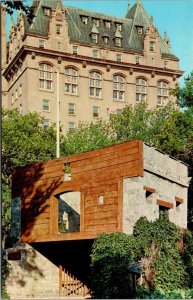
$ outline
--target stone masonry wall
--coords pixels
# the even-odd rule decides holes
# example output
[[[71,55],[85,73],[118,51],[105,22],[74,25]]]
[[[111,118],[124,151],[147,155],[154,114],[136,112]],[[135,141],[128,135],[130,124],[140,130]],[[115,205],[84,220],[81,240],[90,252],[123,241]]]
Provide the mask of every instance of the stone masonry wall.
[[[167,179],[161,178],[153,174],[149,173],[146,170],[144,173],[144,177],[137,177],[126,179],[124,179],[123,184],[123,232],[130,234],[133,232],[133,227],[138,219],[143,216],[147,217],[148,221],[153,221],[159,217],[159,205],[157,205],[157,198],[173,204],[173,208],[169,209],[169,217],[170,221],[183,228],[187,228],[187,187],[180,186],[179,184],[170,182]],[[146,191],[144,190],[144,186],[148,186],[148,187],[156,190],[156,193],[152,193],[149,197],[146,198]],[[176,207],[175,196],[183,199],[185,202]]]
[[[59,274],[58,267],[55,265],[31,246],[28,244],[21,244],[15,248],[22,249],[22,256],[21,260],[8,260],[11,269],[9,275],[7,279],[7,291],[10,299],[24,299],[31,298],[38,299],[43,297],[55,299],[59,294]]]

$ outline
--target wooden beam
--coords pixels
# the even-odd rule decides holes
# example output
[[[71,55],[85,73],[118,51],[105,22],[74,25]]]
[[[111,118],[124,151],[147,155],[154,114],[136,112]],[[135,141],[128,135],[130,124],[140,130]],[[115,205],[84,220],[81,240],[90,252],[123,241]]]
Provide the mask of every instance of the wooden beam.
[[[143,189],[151,193],[156,193],[156,190],[152,188],[146,186],[145,185]]]
[[[157,205],[163,206],[169,208],[173,208],[173,204],[169,202],[159,199],[157,199]]]
[[[182,198],[176,197],[175,196],[175,201],[180,203],[184,203],[184,200]]]

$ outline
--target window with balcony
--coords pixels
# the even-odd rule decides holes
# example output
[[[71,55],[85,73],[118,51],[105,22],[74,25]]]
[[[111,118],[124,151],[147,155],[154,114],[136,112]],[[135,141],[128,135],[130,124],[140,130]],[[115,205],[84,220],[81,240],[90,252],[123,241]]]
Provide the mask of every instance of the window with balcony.
[[[64,70],[65,76],[65,93],[70,94],[75,94],[75,95],[77,94],[78,86],[78,73],[76,69],[72,68],[65,68],[65,72]]]
[[[159,105],[163,105],[166,100],[167,102],[169,93],[168,90],[168,83],[167,83],[164,81],[158,81],[157,86],[157,104]]]
[[[102,82],[102,77],[100,73],[96,71],[93,71],[89,73],[89,94],[92,98],[93,97],[101,98]]]
[[[39,66],[39,88],[42,90],[52,91],[52,81],[53,73],[52,66],[46,63],[41,63]]]
[[[124,101],[125,85],[125,80],[123,76],[119,75],[114,75],[113,78],[113,99],[119,101]]]
[[[147,97],[147,81],[145,79],[141,78],[137,78],[136,81],[136,102],[138,103],[144,101],[146,101]]]

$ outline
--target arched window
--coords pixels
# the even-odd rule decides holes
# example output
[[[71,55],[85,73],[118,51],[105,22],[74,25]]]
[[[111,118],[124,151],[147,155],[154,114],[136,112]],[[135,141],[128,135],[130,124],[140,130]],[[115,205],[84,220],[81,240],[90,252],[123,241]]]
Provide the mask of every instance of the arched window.
[[[93,97],[96,97],[101,98],[102,84],[102,77],[100,73],[96,71],[93,71],[89,73],[89,95]]]
[[[73,94],[77,94],[78,80],[78,73],[76,69],[72,68],[65,68],[65,72],[64,70],[65,76],[65,93]]]
[[[158,81],[157,86],[157,103],[158,105],[162,105],[164,104],[164,100],[168,100],[168,83],[167,83],[164,81]]]
[[[41,63],[39,66],[39,88],[42,90],[52,91],[52,80],[53,73],[52,66],[46,63]]]
[[[141,78],[137,78],[136,81],[136,102],[146,101],[147,97],[147,81],[145,79]]]
[[[114,75],[113,78],[113,99],[119,100],[120,101],[124,101],[125,85],[125,80],[123,76],[119,75]]]

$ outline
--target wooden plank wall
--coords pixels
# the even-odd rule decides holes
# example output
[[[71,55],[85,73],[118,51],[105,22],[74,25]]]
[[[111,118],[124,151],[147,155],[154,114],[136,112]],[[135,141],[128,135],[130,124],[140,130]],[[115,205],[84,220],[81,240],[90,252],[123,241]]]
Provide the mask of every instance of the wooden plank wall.
[[[122,231],[122,182],[123,178],[138,176],[143,176],[143,142],[136,140],[81,154],[74,155],[22,168],[16,169],[13,175],[13,187],[12,191],[13,197],[18,196],[22,197],[22,241],[29,242],[35,241],[92,238],[102,232]],[[55,196],[68,191],[81,191],[80,232],[74,233],[58,234],[57,219],[58,221],[58,202]],[[64,181],[65,163],[70,163],[71,171],[71,181]],[[99,204],[99,196],[103,196],[104,200],[104,204]]]

